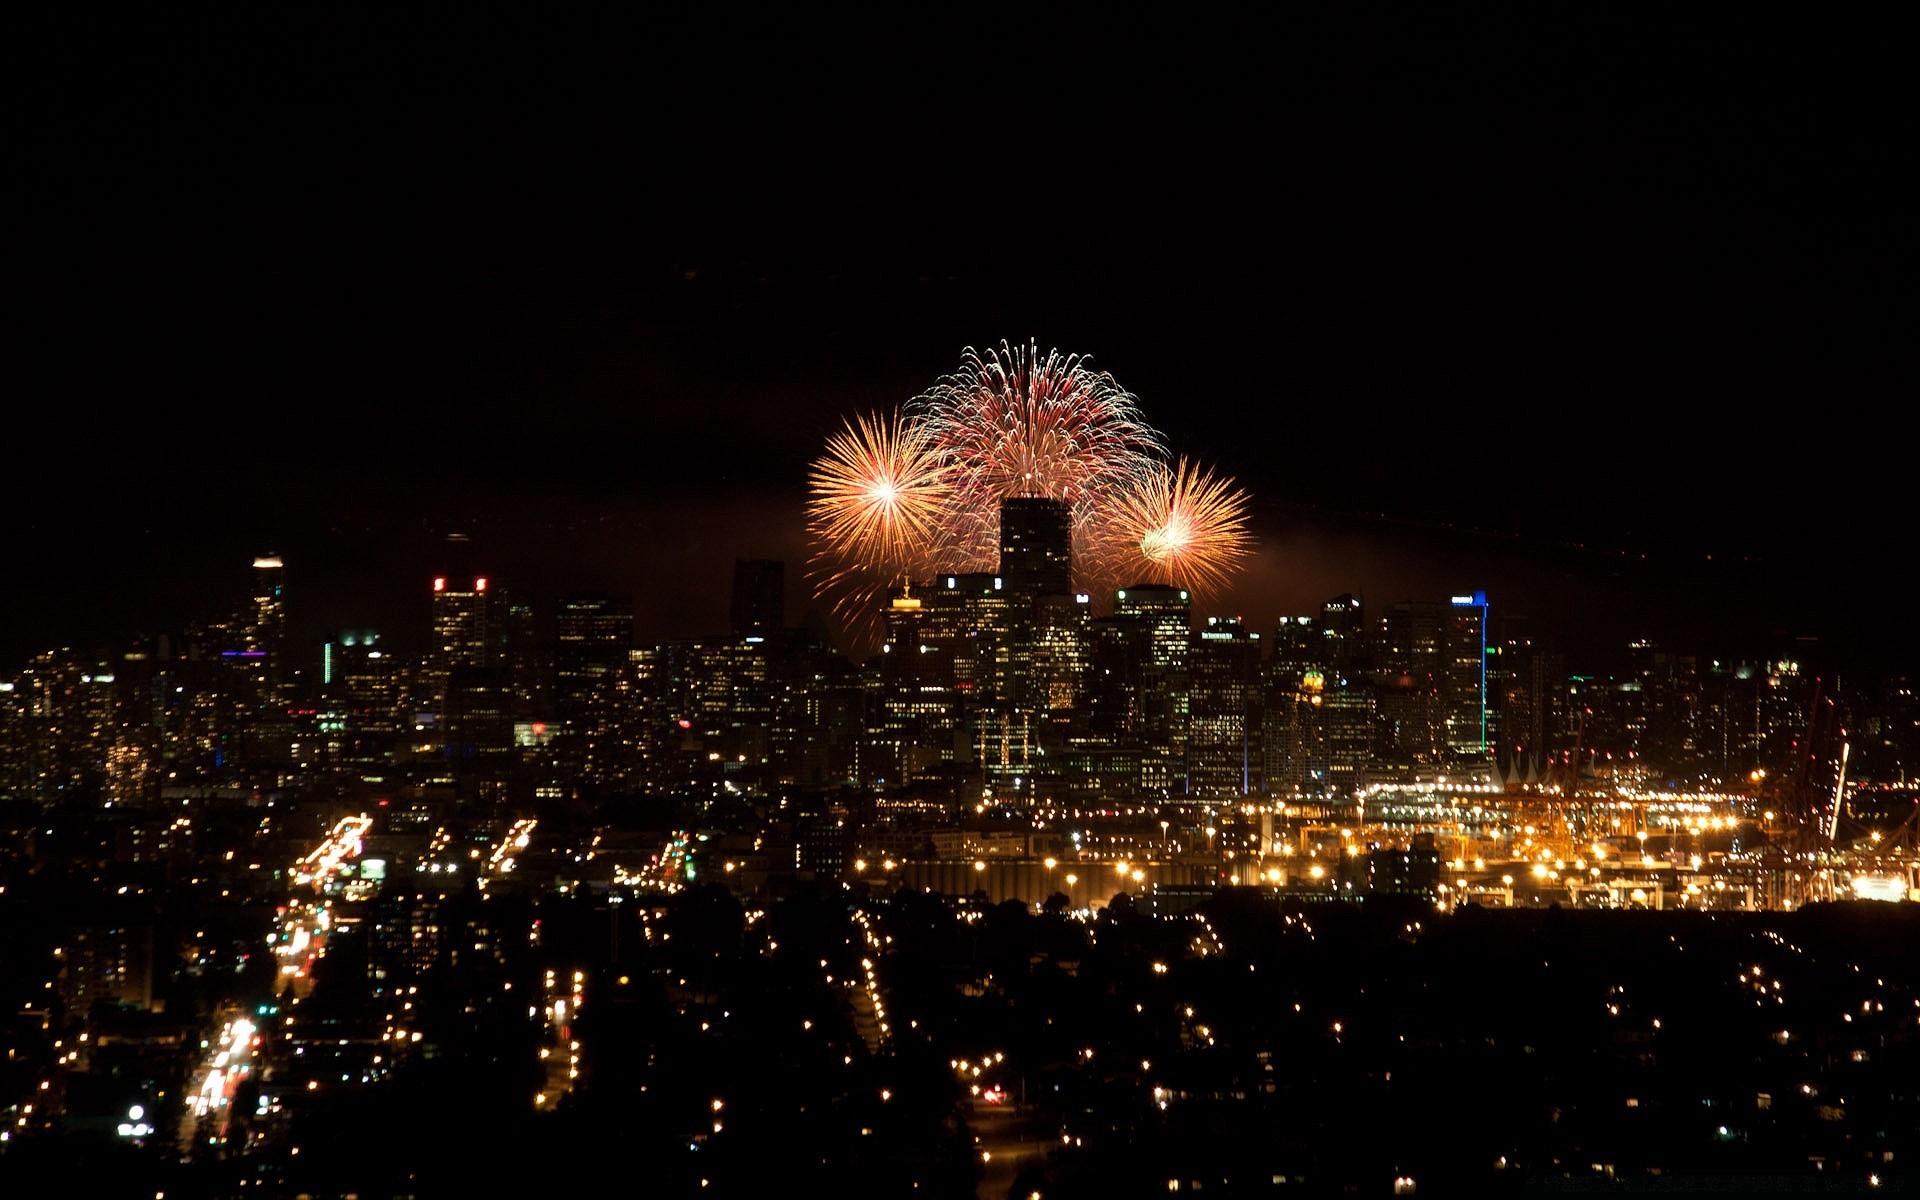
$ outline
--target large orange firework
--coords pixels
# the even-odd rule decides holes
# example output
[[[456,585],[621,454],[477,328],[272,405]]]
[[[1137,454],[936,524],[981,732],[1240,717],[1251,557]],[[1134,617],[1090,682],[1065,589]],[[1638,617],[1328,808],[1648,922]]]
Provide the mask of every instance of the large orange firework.
[[[841,608],[862,606],[889,587],[930,572],[952,502],[951,472],[924,426],[877,414],[856,416],[829,438],[825,453],[813,463],[809,476],[808,529],[816,547],[813,565],[820,592],[841,591]]]
[[[1125,582],[1145,582],[1185,587],[1200,597],[1219,593],[1251,552],[1246,493],[1236,488],[1232,479],[1219,477],[1182,457],[1170,468],[1160,463],[1118,498],[1101,542],[1108,569],[1120,573]]]
[[[1113,497],[1149,472],[1165,452],[1161,435],[1146,423],[1135,399],[1108,372],[1094,370],[1085,357],[1002,342],[997,350],[964,349],[961,368],[907,403],[909,417],[925,424],[952,472],[952,518],[946,523],[954,569],[993,570],[998,556],[998,502],[1009,497],[1034,496],[1068,500],[1072,509],[1077,557],[1091,567],[1097,560],[1088,551]]]

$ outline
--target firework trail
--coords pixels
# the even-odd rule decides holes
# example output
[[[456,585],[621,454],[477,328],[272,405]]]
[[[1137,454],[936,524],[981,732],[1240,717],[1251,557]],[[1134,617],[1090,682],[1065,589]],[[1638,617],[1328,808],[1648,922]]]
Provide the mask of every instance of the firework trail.
[[[1182,457],[1170,468],[1161,463],[1117,500],[1101,540],[1104,560],[1128,582],[1146,582],[1184,587],[1201,597],[1221,591],[1251,552],[1246,493],[1234,487],[1232,479],[1219,477]]]
[[[815,460],[809,473],[808,532],[816,547],[811,566],[820,594],[839,593],[835,606],[846,617],[868,609],[891,586],[930,572],[952,502],[951,472],[926,428],[902,418],[877,414],[856,416],[829,438],[824,455]]]
[[[1069,501],[1073,518],[1076,558],[1095,567],[1094,542],[1112,498],[1150,473],[1166,452],[1161,435],[1144,421],[1136,400],[1109,373],[1092,369],[1085,357],[1051,350],[1042,355],[1034,343],[1016,348],[1003,341],[996,351],[964,350],[961,368],[906,404],[909,419],[925,424],[952,473],[951,516],[944,526],[951,569],[994,570],[998,558],[998,502],[1013,496],[1038,496]]]

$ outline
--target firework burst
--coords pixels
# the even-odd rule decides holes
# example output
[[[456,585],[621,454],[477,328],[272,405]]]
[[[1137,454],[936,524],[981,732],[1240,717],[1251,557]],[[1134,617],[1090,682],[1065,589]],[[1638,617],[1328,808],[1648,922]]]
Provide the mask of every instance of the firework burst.
[[[1072,521],[1074,586],[1104,600],[1116,588],[1138,582],[1171,583],[1203,596],[1222,589],[1251,552],[1246,495],[1228,480],[1181,459],[1169,467],[1162,435],[1146,423],[1133,396],[1081,356],[1001,343],[996,351],[964,350],[961,368],[906,403],[897,414],[857,416],[836,432],[810,470],[807,527],[813,550],[809,566],[816,596],[829,601],[856,641],[873,641],[890,591],[945,572],[998,571],[1000,504],[1018,496],[1066,501]]]
[[[813,463],[809,476],[808,531],[816,548],[812,565],[820,593],[838,592],[842,614],[864,607],[887,588],[930,570],[952,502],[951,473],[924,425],[877,414],[856,416],[829,438],[825,453]]]
[[[956,569],[992,570],[998,553],[997,520],[999,501],[1010,497],[1035,496],[1068,500],[1073,514],[1076,552],[1086,558],[1111,498],[1150,473],[1166,452],[1161,435],[1145,422],[1135,398],[1104,371],[1095,371],[1084,357],[1002,342],[996,351],[964,350],[961,368],[906,405],[911,419],[925,424],[952,474],[951,517],[945,527]]]
[[[1218,594],[1251,552],[1246,493],[1236,488],[1232,479],[1219,477],[1182,457],[1171,467],[1159,464],[1115,502],[1102,549],[1110,570],[1144,576],[1129,581],[1182,586],[1199,595]]]

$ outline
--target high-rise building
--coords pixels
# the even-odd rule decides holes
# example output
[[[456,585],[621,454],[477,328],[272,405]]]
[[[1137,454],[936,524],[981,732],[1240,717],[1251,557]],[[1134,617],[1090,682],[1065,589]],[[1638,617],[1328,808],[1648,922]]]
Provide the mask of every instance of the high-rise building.
[[[1001,576],[991,573],[955,573],[940,576],[918,586],[924,616],[917,633],[922,646],[950,671],[957,747],[954,765],[976,773],[1009,773],[1026,765],[1014,754],[1019,744],[1007,737],[1013,704],[1014,603]]]
[[[1441,668],[1441,689],[1445,704],[1447,748],[1456,758],[1479,759],[1487,757],[1490,747],[1487,695],[1488,602],[1484,590],[1451,596]]]
[[[635,615],[631,599],[598,594],[576,594],[561,597],[554,614],[553,669],[556,713],[564,725],[582,722],[608,677],[626,663],[635,642]]]
[[[465,582],[438,575],[433,579],[431,616],[432,638],[426,657],[424,680],[428,694],[422,698],[437,712],[444,711],[450,674],[455,667],[493,667],[501,664],[502,626],[486,576],[476,576]]]
[[[1315,617],[1283,615],[1276,624],[1265,666],[1265,704],[1262,724],[1265,785],[1269,794],[1304,794],[1324,783],[1326,776],[1325,734],[1320,710],[1326,685],[1329,649]]]
[[[784,627],[784,562],[780,560],[754,559],[736,559],[734,564],[731,597],[731,632],[737,635],[767,635]]]
[[[327,736],[332,761],[345,765],[371,765],[390,760],[411,721],[411,714],[404,711],[404,684],[401,658],[381,645],[379,632],[372,630],[343,630],[322,645],[320,695],[326,716],[322,733]]]
[[[1210,617],[1195,634],[1191,650],[1187,752],[1188,792],[1200,796],[1243,796],[1260,789],[1260,647],[1257,633],[1247,629],[1238,618]]]
[[[955,740],[960,712],[955,700],[950,641],[926,637],[930,613],[923,601],[905,590],[893,598],[885,617],[885,640],[877,657],[876,700],[870,738],[874,748],[875,782],[886,786],[903,783],[952,766],[961,757]]]
[[[1001,501],[999,513],[1000,571],[1008,591],[1020,596],[1063,595],[1072,593],[1072,520],[1069,502],[1043,497],[1009,497]]]
[[[1326,660],[1328,668],[1336,677],[1349,677],[1372,667],[1372,639],[1364,621],[1362,599],[1356,595],[1348,593],[1329,600],[1323,605],[1320,620],[1320,630],[1328,649]]]
[[[1191,596],[1187,590],[1166,585],[1138,584],[1116,591],[1112,616],[1136,623],[1142,630],[1139,692],[1140,735],[1142,740],[1141,787],[1146,791],[1178,794],[1187,791],[1186,763],[1190,688]]]
[[[254,558],[252,596],[243,631],[243,649],[262,653],[263,698],[268,704],[283,705],[287,702],[287,687],[292,675],[286,657],[286,616],[284,598],[284,562],[278,554],[266,554]]]
[[[432,596],[432,636],[421,677],[426,693],[421,699],[433,715],[427,742],[437,741],[443,758],[467,779],[496,779],[512,765],[516,755],[513,726],[525,707],[515,667],[523,665],[509,653],[509,630],[528,623],[527,614],[514,612],[505,595],[488,577],[475,575],[465,582],[441,575],[434,578]]]
[[[1378,747],[1382,754],[1417,762],[1485,759],[1490,749],[1487,692],[1488,607],[1484,591],[1453,595],[1447,602],[1412,600],[1389,604],[1380,621],[1374,675],[1381,724]]]
[[[600,594],[575,594],[561,597],[555,610],[552,661],[554,714],[557,719],[556,756],[575,779],[585,776],[589,765],[609,760],[603,743],[613,736],[614,682],[628,661],[635,644],[634,608],[630,599]]]
[[[1374,754],[1381,759],[1410,763],[1439,763],[1446,755],[1448,736],[1447,660],[1450,608],[1439,601],[1405,600],[1387,605],[1379,619],[1371,680],[1379,722],[1375,733]]]

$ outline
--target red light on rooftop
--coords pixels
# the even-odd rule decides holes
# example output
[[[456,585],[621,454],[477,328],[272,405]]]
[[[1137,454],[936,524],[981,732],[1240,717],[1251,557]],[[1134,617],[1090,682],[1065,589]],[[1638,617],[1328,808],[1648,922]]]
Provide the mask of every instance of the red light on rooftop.
[[[477,592],[485,592],[487,585],[487,579],[484,577],[478,577],[475,579],[474,590]]]
[[[445,590],[446,582],[444,577],[436,577],[433,581],[433,591],[440,592]]]

